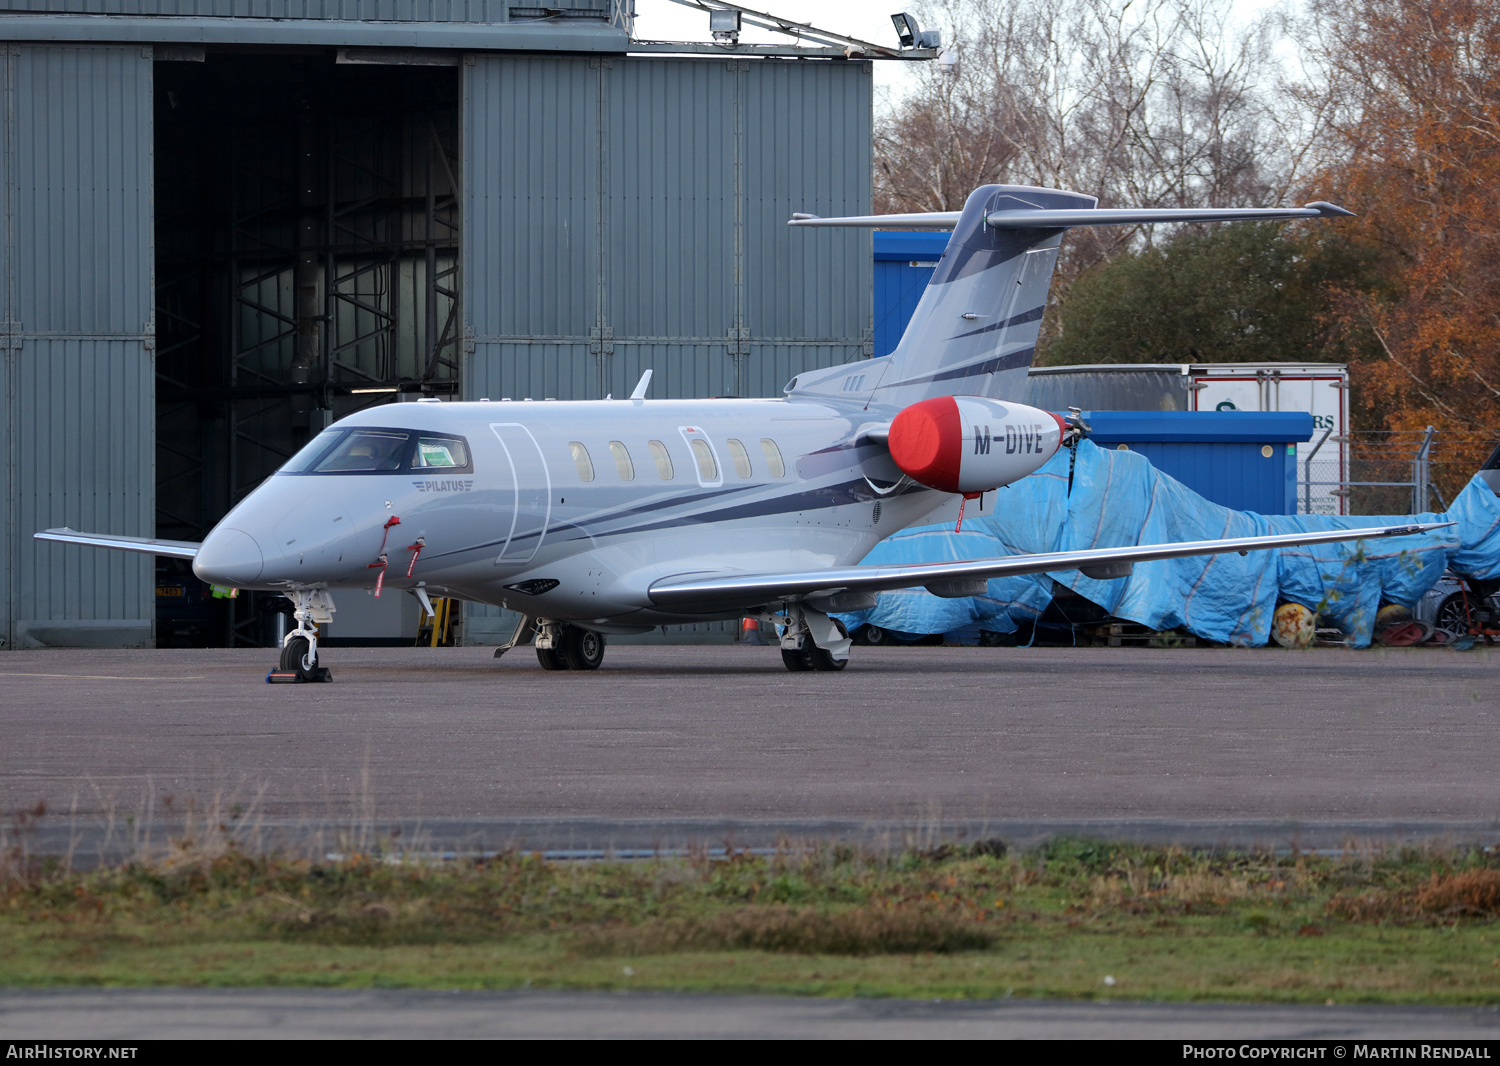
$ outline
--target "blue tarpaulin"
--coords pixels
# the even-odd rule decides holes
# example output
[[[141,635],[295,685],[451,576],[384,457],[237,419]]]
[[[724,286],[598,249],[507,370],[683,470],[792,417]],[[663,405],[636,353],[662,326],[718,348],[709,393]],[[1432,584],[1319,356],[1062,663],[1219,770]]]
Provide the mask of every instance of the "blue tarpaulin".
[[[882,593],[874,610],[838,616],[851,627],[865,623],[908,633],[945,633],[972,625],[1004,634],[1036,619],[1052,598],[1053,579],[1121,618],[1158,630],[1183,629],[1208,640],[1246,646],[1266,643],[1278,601],[1307,605],[1346,633],[1357,647],[1370,644],[1377,609],[1386,601],[1412,607],[1447,568],[1480,577],[1500,575],[1500,499],[1480,480],[1471,481],[1446,514],[1381,516],[1260,515],[1211,504],[1131,451],[1104,450],[1085,440],[1078,448],[1072,493],[1067,490],[1069,453],[1062,450],[1035,474],[1001,490],[993,514],[967,519],[960,533],[950,525],[915,527],[884,540],[863,562],[870,565],[955,560],[1043,552],[1440,521],[1456,522],[1450,528],[1416,536],[1138,563],[1128,578],[1100,581],[1074,571],[990,580],[987,596],[945,600],[920,589]]]

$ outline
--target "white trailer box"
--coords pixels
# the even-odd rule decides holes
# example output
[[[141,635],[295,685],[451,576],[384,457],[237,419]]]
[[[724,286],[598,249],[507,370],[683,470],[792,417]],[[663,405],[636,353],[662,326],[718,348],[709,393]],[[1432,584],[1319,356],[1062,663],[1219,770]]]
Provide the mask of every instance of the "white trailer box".
[[[1348,480],[1348,443],[1350,435],[1348,374],[1346,364],[1231,363],[1227,364],[1195,364],[1188,366],[1190,411],[1292,411],[1312,413],[1315,427],[1312,440],[1298,444],[1298,513],[1339,515],[1348,513],[1348,491],[1341,483]]]
[[[1265,363],[1205,364],[1106,364],[1032,368],[1026,402],[1044,409],[1060,411],[1071,405],[1087,410],[1302,411],[1313,415],[1315,428],[1313,439],[1298,446],[1299,513],[1348,514],[1348,494],[1343,482],[1348,481],[1350,431],[1347,365],[1330,363]]]

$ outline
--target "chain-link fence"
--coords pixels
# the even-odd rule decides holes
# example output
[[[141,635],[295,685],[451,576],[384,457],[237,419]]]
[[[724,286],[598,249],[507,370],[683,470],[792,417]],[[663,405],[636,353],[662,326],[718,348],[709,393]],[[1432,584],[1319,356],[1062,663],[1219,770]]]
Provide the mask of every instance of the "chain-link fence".
[[[1497,445],[1495,439],[1447,439],[1430,428],[1422,431],[1361,431],[1346,437],[1327,435],[1313,438],[1316,446],[1299,464],[1298,508],[1304,513],[1329,514],[1345,513],[1359,515],[1399,515],[1445,510]]]

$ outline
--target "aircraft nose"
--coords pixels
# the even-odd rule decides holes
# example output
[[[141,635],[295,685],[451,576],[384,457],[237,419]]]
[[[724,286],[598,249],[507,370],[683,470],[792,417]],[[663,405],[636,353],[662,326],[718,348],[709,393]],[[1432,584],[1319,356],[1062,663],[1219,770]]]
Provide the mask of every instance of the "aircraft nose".
[[[193,562],[195,576],[206,583],[238,587],[252,583],[259,578],[264,567],[263,553],[255,539],[243,530],[232,528],[217,528],[211,532],[200,548]]]

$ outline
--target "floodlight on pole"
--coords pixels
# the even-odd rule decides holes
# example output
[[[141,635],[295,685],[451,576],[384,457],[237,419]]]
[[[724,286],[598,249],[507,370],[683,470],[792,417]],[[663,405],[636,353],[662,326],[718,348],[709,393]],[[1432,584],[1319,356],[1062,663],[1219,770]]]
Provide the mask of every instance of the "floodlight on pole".
[[[921,31],[919,26],[914,17],[907,13],[903,12],[890,15],[897,34],[901,48],[911,48],[915,46]]]

